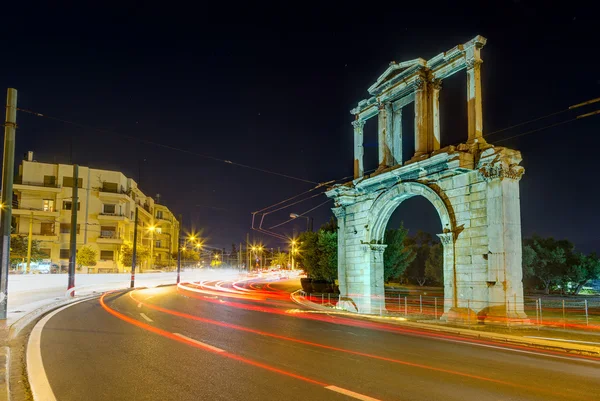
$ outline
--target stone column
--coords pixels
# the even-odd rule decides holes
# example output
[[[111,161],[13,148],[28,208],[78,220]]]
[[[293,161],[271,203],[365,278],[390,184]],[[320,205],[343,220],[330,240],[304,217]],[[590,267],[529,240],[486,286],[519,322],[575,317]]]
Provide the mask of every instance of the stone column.
[[[505,149],[499,152],[492,152],[488,155],[483,156],[486,161],[492,159],[493,163],[485,164],[479,170],[487,183],[487,233],[489,242],[488,267],[488,297],[489,309],[488,316],[492,319],[497,316],[521,319],[527,319],[523,307],[521,222],[520,209],[519,182],[524,171],[523,167],[519,166],[520,158],[519,152]]]
[[[452,232],[447,233],[437,234],[443,246],[443,270],[444,292],[444,313],[446,313],[452,308],[457,307],[458,303],[457,298],[456,275],[455,263],[454,236]]]
[[[428,117],[427,84],[424,78],[417,78],[414,84],[415,92],[415,120],[414,124],[415,136],[415,152],[414,157],[418,157],[428,153]]]
[[[392,127],[393,149],[393,159],[395,160],[395,164],[403,164],[402,132],[402,108],[392,113],[392,121],[393,119]]]
[[[358,119],[352,122],[354,129],[354,179],[358,178],[363,177],[364,173],[364,163],[363,159],[364,155],[364,148],[363,146],[364,138],[363,130],[365,122],[366,121]]]
[[[383,255],[387,245],[381,244],[368,244],[368,251],[370,254],[370,265],[368,282],[370,288],[365,291],[365,295],[362,313],[367,313],[378,314],[386,309],[385,308],[384,270]]]
[[[388,131],[388,112],[387,114],[388,107],[387,103],[381,103],[379,106],[378,122],[379,168],[384,168],[392,165],[391,162],[391,132]],[[391,115],[389,117],[391,120]]]
[[[393,125],[394,120],[393,117],[393,108],[391,102],[384,103],[386,119],[385,117],[386,125],[386,154],[387,158],[386,163],[387,166],[394,166],[399,163],[395,157],[395,143]]]
[[[481,90],[481,83],[480,72],[482,61],[479,57],[479,50],[473,58],[467,60],[467,74],[468,128],[468,144],[479,143],[486,143],[483,137],[482,97]]]
[[[440,149],[441,137],[440,121],[439,108],[439,95],[441,87],[441,79],[435,79],[431,84],[431,101],[432,123],[432,133],[431,137],[433,141],[430,148],[434,151]]]
[[[347,285],[346,281],[347,277],[346,272],[346,248],[345,244],[346,232],[345,230],[346,226],[345,221],[346,211],[344,207],[335,207],[337,208],[332,208],[332,210],[337,219],[338,231],[338,285],[341,296],[346,297],[347,295]]]

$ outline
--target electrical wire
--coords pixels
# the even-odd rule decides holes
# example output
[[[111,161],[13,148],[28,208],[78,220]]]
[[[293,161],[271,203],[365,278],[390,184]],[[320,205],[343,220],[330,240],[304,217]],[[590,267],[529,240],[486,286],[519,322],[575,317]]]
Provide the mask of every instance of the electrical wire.
[[[223,159],[208,155],[152,141],[133,136],[86,125],[71,121],[50,116],[40,113],[25,109],[17,108],[17,110],[39,117],[45,118],[66,124],[68,124],[82,128],[96,131],[101,133],[128,138],[142,143],[184,153],[207,159],[232,165],[239,167],[261,172],[303,182],[313,184],[318,184],[317,182],[273,171],[240,163],[225,159]]]

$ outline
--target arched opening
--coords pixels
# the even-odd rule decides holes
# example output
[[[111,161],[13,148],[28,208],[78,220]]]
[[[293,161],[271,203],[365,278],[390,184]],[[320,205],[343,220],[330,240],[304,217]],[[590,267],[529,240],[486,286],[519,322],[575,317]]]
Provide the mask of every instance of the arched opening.
[[[374,222],[371,234],[372,241],[386,246],[383,257],[383,271],[382,280],[390,282],[391,275],[398,274],[398,278],[411,285],[405,285],[402,291],[393,291],[393,286],[386,287],[386,309],[403,313],[416,310],[424,316],[439,318],[452,307],[456,305],[454,246],[451,216],[446,205],[435,191],[425,185],[417,183],[399,183],[375,201],[371,209],[371,214]],[[421,230],[416,236],[405,241],[397,232],[404,217],[406,221],[404,229],[413,227]],[[408,262],[406,257],[397,257],[399,252],[415,252],[415,259]],[[436,291],[433,285],[430,293],[417,287],[424,287],[428,280],[433,284],[439,286]],[[435,269],[435,263],[441,264],[441,272]],[[392,266],[397,261],[404,266]],[[431,266],[426,273],[428,260]],[[400,238],[404,244],[397,244]],[[402,281],[398,280],[400,290]],[[386,260],[391,266],[385,266]]]
[[[387,246],[384,252],[384,273],[386,304],[386,309],[390,312],[397,312],[401,314],[419,314],[424,317],[436,319],[440,317],[443,306],[444,289],[443,262],[443,246],[438,235],[443,231],[440,218],[432,203],[423,196],[413,196],[402,201],[391,214],[385,230],[384,242]]]

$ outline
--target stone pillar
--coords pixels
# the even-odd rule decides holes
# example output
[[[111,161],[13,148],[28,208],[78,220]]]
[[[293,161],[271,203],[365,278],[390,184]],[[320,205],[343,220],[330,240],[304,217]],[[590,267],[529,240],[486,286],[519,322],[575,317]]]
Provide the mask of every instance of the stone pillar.
[[[368,268],[363,271],[363,284],[364,288],[362,293],[362,297],[358,300],[359,310],[360,313],[368,313],[377,314],[381,311],[385,310],[384,270],[383,257],[384,252],[387,245],[381,244],[366,244],[362,246],[368,255],[369,264]]]
[[[346,269],[346,248],[345,244],[346,234],[346,226],[345,221],[346,211],[344,207],[335,207],[337,208],[332,208],[332,210],[337,219],[338,231],[338,285],[341,296],[347,296]]]
[[[476,55],[472,58],[467,60],[467,99],[468,103],[467,107],[468,111],[468,144],[479,143],[486,143],[483,137],[482,97],[481,90],[481,81],[480,72],[482,61],[479,57],[479,50],[477,50]]]
[[[443,308],[445,314],[452,308],[456,308],[458,304],[457,295],[456,277],[454,239],[454,234],[450,232],[448,233],[437,234],[443,246],[443,270],[444,292],[444,297]]]
[[[527,319],[523,307],[521,221],[520,210],[519,182],[524,171],[523,167],[519,166],[520,158],[519,152],[503,149],[500,154],[496,153],[484,156],[485,160],[494,157],[495,163],[482,166],[479,170],[487,182],[487,218],[488,224],[487,233],[489,242],[488,267],[488,315],[491,321],[496,316],[506,316],[513,319]]]
[[[386,137],[385,135],[386,143],[386,148],[387,154],[385,155],[389,158],[385,161],[387,166],[394,166],[399,163],[395,157],[395,146],[396,142],[394,137],[393,122],[394,122],[393,115],[393,108],[391,102],[387,102],[383,105],[385,105]]]
[[[415,152],[414,157],[418,157],[428,153],[428,117],[427,84],[423,78],[419,78],[414,82],[415,92],[415,99],[414,103],[415,111],[415,120],[414,124],[415,136]]]
[[[441,137],[440,121],[439,108],[439,95],[441,87],[441,79],[434,79],[430,86],[431,88],[431,102],[432,124],[432,133],[431,137],[433,141],[430,148],[434,151],[440,149]]]
[[[402,108],[392,113],[392,121],[393,119],[392,127],[393,149],[393,159],[395,160],[395,164],[403,164],[402,132]]]
[[[366,121],[358,119],[351,123],[354,127],[354,179],[358,178],[363,177],[364,173],[364,163],[363,159],[364,155],[364,149],[363,145],[364,141],[363,136],[364,138],[363,130],[365,122]]]
[[[388,111],[387,103],[383,103],[379,105],[378,122],[378,138],[379,160],[379,169],[384,168],[392,165],[391,162],[391,132],[388,131],[388,118],[387,109]],[[391,118],[391,114],[389,117]]]

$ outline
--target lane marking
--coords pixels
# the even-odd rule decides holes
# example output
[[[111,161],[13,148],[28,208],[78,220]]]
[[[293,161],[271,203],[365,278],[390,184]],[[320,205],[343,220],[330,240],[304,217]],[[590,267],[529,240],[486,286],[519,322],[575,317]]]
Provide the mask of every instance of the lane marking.
[[[179,333],[173,333],[173,334],[186,340],[192,342],[201,346],[212,350],[218,353],[221,353],[226,351],[224,350],[213,346],[191,338]]]
[[[153,322],[153,320],[146,315],[147,314],[141,313],[140,314],[142,317],[143,318],[147,321],[149,322]]]
[[[566,342],[577,343],[585,344],[600,345],[600,343],[599,342],[595,342],[576,340],[561,339],[553,338],[549,338],[533,336],[525,336],[523,337],[529,338],[540,339],[554,341]]]
[[[356,399],[364,401],[379,401],[381,400],[375,398],[358,393],[342,388],[335,386],[332,385],[324,387],[327,389],[338,393],[343,394]]]
[[[44,316],[34,327],[30,335],[27,346],[26,361],[28,378],[32,395],[34,400],[57,401],[53,392],[44,368],[41,352],[41,335],[44,328],[48,321],[57,314],[70,307],[90,300],[80,300],[60,308]]]
[[[142,302],[138,303],[137,307],[140,308],[142,307],[142,303],[140,303]]]

